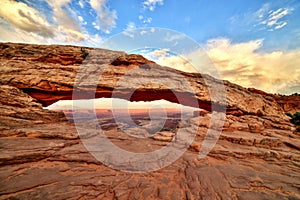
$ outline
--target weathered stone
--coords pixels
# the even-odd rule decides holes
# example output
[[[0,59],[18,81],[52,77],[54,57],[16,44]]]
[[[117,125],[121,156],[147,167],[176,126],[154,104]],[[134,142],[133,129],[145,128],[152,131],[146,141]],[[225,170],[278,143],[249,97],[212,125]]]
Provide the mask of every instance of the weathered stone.
[[[169,165],[154,172],[140,173],[130,173],[117,170],[105,165],[94,157],[83,144],[83,140],[92,140],[97,136],[96,131],[83,121],[83,126],[89,133],[83,138],[79,138],[76,128],[71,118],[71,113],[67,113],[68,121],[61,112],[45,110],[39,102],[46,104],[71,97],[72,87],[80,63],[92,56],[92,49],[76,47],[26,45],[22,44],[1,44],[0,92],[0,199],[160,199],[299,199],[300,174],[299,169],[300,164],[299,133],[294,131],[296,127],[283,116],[283,112],[274,99],[264,97],[264,93],[258,94],[233,84],[226,82],[229,110],[223,130],[212,150],[205,158],[199,159],[198,152],[201,148],[206,137],[209,126],[213,128],[212,113],[202,112],[181,121],[174,117],[172,123],[178,123],[172,131],[161,131],[147,138],[134,137],[147,135],[145,128],[133,128],[126,124],[119,128],[112,118],[99,119],[100,127],[104,124],[111,127],[102,129],[109,140],[123,150],[137,153],[152,152],[166,146],[176,135],[179,128],[186,134],[191,135],[196,132],[194,141],[178,160]],[[90,66],[89,73],[97,69],[96,65],[108,65],[109,69],[104,79],[109,83],[125,73],[128,67],[135,70],[135,64],[147,63],[148,61],[139,56],[129,56],[125,53],[101,50]],[[196,79],[195,88],[199,86],[196,98],[204,105],[210,104],[205,88],[201,86],[201,76],[181,72],[193,83]],[[133,77],[142,78],[141,73],[147,73],[143,70],[158,70],[152,75],[157,79],[162,78],[158,74],[167,75],[175,71],[150,63],[150,68],[142,67]],[[163,90],[155,85],[149,85],[142,89],[148,92],[151,88],[161,92],[163,98],[170,98],[168,91]],[[174,84],[178,86],[177,91],[182,92],[185,88],[179,89],[179,78],[174,76]],[[101,94],[110,94],[110,90],[99,85]],[[158,98],[138,95],[137,99],[146,100]],[[145,167],[159,163],[151,163],[141,159]],[[119,59],[114,65],[110,65],[116,55]],[[256,116],[259,109],[263,116]],[[83,112],[81,116],[86,116],[85,111],[76,111]],[[88,90],[85,85],[81,90]],[[140,116],[142,121],[148,121]],[[119,155],[110,155],[114,158]],[[83,54],[88,51],[89,55]]]
[[[227,112],[233,114],[241,115],[241,113],[246,113],[256,115],[277,115],[285,116],[282,109],[275,101],[270,100],[259,94],[255,94],[244,88],[226,81],[220,81],[205,74],[187,73],[166,67],[162,67],[138,55],[129,55],[122,52],[118,52],[101,49],[95,49],[71,46],[67,46],[49,45],[51,46],[5,43],[0,43],[0,84],[11,85],[21,89],[36,99],[44,105],[49,105],[61,99],[71,99],[76,77],[82,81],[77,86],[78,95],[72,98],[110,97],[114,91],[114,97],[124,98],[133,101],[148,101],[162,99],[177,103],[180,97],[181,104],[198,107],[208,110],[212,110],[212,104],[217,108],[227,106]],[[209,92],[213,93],[216,98],[212,103]],[[219,97],[223,96],[225,91],[227,99],[223,101]],[[82,60],[83,54],[88,54],[86,60]],[[126,81],[121,81],[118,80],[126,75]],[[149,84],[140,84],[147,80]],[[212,92],[208,90],[209,87],[214,88]],[[76,75],[80,71],[81,76]],[[226,87],[222,90],[222,84]],[[94,86],[96,91],[90,88]],[[145,65],[149,67],[139,67]],[[151,67],[151,73],[148,72]],[[101,80],[98,79],[101,74]]]

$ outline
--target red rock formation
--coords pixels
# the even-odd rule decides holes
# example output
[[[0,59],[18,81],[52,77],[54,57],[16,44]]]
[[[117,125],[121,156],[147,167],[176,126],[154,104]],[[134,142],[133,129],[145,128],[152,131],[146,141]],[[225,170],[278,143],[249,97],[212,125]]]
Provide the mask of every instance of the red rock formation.
[[[84,48],[84,53],[89,54],[86,61],[82,63],[83,52],[82,47],[67,46],[67,47],[54,45],[48,46],[43,46],[19,44],[7,44],[0,44],[1,67],[0,70],[0,83],[17,87],[36,99],[45,106],[49,105],[59,100],[66,99],[72,99],[72,94],[75,83],[76,76],[80,69],[85,73],[80,77],[81,81],[80,86],[77,87],[78,95],[73,97],[78,99],[89,98],[111,97],[113,91],[114,97],[123,98],[132,101],[148,101],[162,99],[177,103],[180,98],[181,104],[198,107],[198,103],[202,108],[210,111],[213,104],[216,110],[221,109],[226,105],[228,113],[239,115],[243,114],[262,115],[279,115],[284,116],[282,108],[273,99],[265,98],[263,95],[255,94],[244,88],[226,81],[223,82],[206,75],[181,72],[176,70],[160,66],[138,55],[128,55],[123,52],[118,52],[101,49],[94,49]],[[223,96],[225,92],[227,97],[223,103],[219,97]],[[126,75],[126,81],[121,82],[118,80]],[[216,99],[211,100],[210,93],[216,96]],[[172,86],[172,88],[166,87],[166,83]],[[98,83],[90,83],[95,79]],[[90,87],[97,87],[95,91]],[[101,74],[101,80],[99,80],[99,74]],[[212,92],[207,88],[213,88]],[[142,83],[148,80],[147,84]],[[128,94],[134,92],[132,96]],[[73,64],[70,60],[74,60]]]
[[[293,114],[297,112],[300,112],[300,95],[281,96],[280,96],[279,95],[275,96],[275,99],[280,106],[282,107],[285,112],[289,112]]]
[[[254,94],[239,86],[225,82],[228,100],[229,111],[237,115],[227,115],[222,133],[213,149],[205,158],[199,159],[198,154],[209,127],[215,129],[210,124],[211,114],[203,112],[196,116],[179,121],[175,130],[161,131],[148,138],[139,139],[126,134],[125,130],[132,134],[143,134],[145,129],[117,125],[112,118],[104,117],[99,119],[100,124],[110,125],[111,128],[103,130],[112,143],[129,152],[151,152],[164,147],[177,136],[178,129],[182,129],[187,134],[195,134],[194,140],[187,150],[178,160],[166,167],[153,172],[141,173],[128,173],[110,168],[95,159],[87,150],[78,136],[75,126],[64,117],[62,112],[44,110],[39,102],[52,102],[70,97],[78,64],[68,65],[62,60],[57,64],[30,60],[35,56],[39,57],[43,49],[48,49],[48,52],[62,52],[66,47],[79,58],[81,50],[77,47],[23,45],[19,44],[2,44],[0,70],[0,149],[0,199],[170,199],[299,199],[300,171],[299,173],[300,153],[299,132],[295,132],[295,127],[286,118],[282,118],[283,111],[274,100],[267,99],[261,94]],[[103,96],[112,93],[108,83],[112,83],[128,69],[124,66],[110,65],[104,79],[107,84],[98,84],[99,91]],[[182,73],[198,88],[195,98],[207,105],[210,99],[205,98],[206,91],[202,86],[201,77],[195,74]],[[125,53],[101,50],[102,59],[94,59],[94,63],[110,63],[109,55],[115,54],[120,55]],[[155,78],[165,78],[157,75],[173,73],[173,70],[151,64],[151,71],[158,71]],[[158,90],[161,95],[167,91],[153,85],[143,86],[140,91]],[[138,79],[147,68],[141,69],[129,79],[127,85],[130,89],[134,76]],[[86,139],[93,139],[95,130],[89,126],[84,126],[90,134],[86,134]],[[177,78],[168,76],[168,80],[173,80],[175,85],[181,83]],[[160,164],[162,160],[156,160],[157,163],[141,162],[147,165]],[[135,99],[149,99],[144,95],[138,95]],[[91,73],[94,69],[92,65],[86,70]],[[88,92],[88,87],[84,84],[82,90]],[[178,92],[187,92],[177,87]],[[56,56],[60,59],[67,59],[66,57]],[[166,94],[163,98],[171,98]]]
[[[262,95],[263,97],[268,99],[271,100],[275,100],[279,105],[285,112],[289,112],[293,113],[300,112],[300,95],[296,94],[287,96],[286,95],[282,95],[270,94],[260,90],[253,88],[248,88],[248,90],[254,93]]]

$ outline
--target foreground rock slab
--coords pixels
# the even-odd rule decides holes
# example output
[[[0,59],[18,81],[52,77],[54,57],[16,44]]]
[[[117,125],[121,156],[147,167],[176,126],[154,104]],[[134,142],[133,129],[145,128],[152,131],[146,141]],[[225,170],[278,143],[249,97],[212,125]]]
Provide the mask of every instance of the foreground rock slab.
[[[196,121],[202,121],[194,141],[180,159],[170,165],[155,172],[139,173],[131,173],[115,170],[102,164],[89,153],[78,136],[74,124],[63,118],[63,113],[44,110],[36,101],[20,90],[11,86],[1,86],[1,108],[1,133],[0,142],[1,146],[0,163],[0,199],[78,199],[82,198],[95,199],[254,199],[299,199],[300,169],[299,133],[292,131],[293,126],[287,121],[274,117],[261,117],[246,115],[239,117],[228,115],[223,131],[216,145],[206,158],[199,159],[198,152],[208,128],[210,114],[191,118],[178,124],[185,127],[187,131],[198,130],[194,125]],[[158,133],[156,137],[150,138],[141,145],[137,145],[136,138],[128,136],[115,128],[106,131],[107,136],[117,145],[128,150],[138,152],[143,148],[158,149],[169,143],[169,139],[161,141],[161,137],[166,138],[176,134],[176,130],[169,133]],[[253,126],[256,123],[264,125],[253,132]],[[10,98],[13,105],[5,104],[5,98]],[[9,110],[16,109],[15,113],[3,112],[9,108]],[[51,121],[46,119],[51,115]]]

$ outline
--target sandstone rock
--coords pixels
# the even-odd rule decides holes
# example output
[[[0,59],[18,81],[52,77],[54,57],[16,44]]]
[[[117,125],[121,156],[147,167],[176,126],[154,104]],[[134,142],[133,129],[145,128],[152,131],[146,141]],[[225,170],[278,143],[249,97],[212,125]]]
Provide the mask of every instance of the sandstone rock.
[[[172,102],[178,103],[178,96],[181,100],[181,104],[198,107],[197,102],[202,109],[210,110],[214,104],[217,109],[227,106],[227,112],[233,114],[241,115],[241,113],[257,115],[279,115],[284,116],[282,108],[274,101],[270,100],[259,94],[255,94],[244,88],[226,81],[220,81],[204,74],[197,74],[181,72],[170,68],[160,66],[138,55],[129,55],[122,52],[118,52],[101,49],[95,49],[71,46],[67,46],[49,45],[51,46],[6,43],[0,43],[0,50],[1,61],[0,68],[0,83],[17,87],[36,99],[44,105],[49,105],[59,100],[72,98],[72,91],[75,84],[76,73],[81,69],[80,85],[77,86],[78,94],[75,98],[110,97],[114,91],[114,97],[124,98],[133,101],[148,101],[161,99],[165,99]],[[211,101],[208,88],[215,88],[211,92],[216,98],[213,103]],[[224,96],[226,90],[226,99],[223,103],[218,97]],[[82,62],[83,53],[88,53],[87,59]],[[126,81],[120,82],[119,79],[126,76]],[[91,90],[92,85],[97,86],[96,91]],[[146,81],[153,84],[140,84]],[[148,68],[140,67],[138,66],[148,65]],[[224,83],[225,90],[221,90]],[[149,74],[149,66],[151,69],[151,74]],[[98,79],[101,73],[101,80]],[[127,95],[134,92],[131,96]]]
[[[258,133],[263,131],[264,130],[264,126],[263,123],[259,122],[250,122],[248,125],[250,132],[255,132],[253,133],[257,132],[258,132]]]
[[[187,135],[195,134],[194,141],[179,159],[167,166],[156,171],[144,173],[131,173],[118,170],[105,165],[94,157],[87,149],[82,141],[93,140],[98,132],[83,121],[82,125],[89,133],[83,138],[79,138],[75,125],[64,117],[62,112],[46,111],[39,102],[46,104],[62,99],[70,98],[72,87],[82,52],[80,47],[44,46],[17,44],[1,44],[0,127],[0,199],[7,199],[198,199],[299,199],[300,174],[299,169],[300,164],[299,133],[290,130],[295,127],[282,114],[282,110],[276,103],[264,98],[262,94],[254,94],[241,87],[227,82],[226,87],[228,94],[229,113],[235,114],[239,111],[239,116],[227,115],[224,129],[209,154],[204,158],[199,158],[199,152],[205,139],[212,140],[211,136],[206,138],[212,114],[207,112],[179,122],[174,132],[164,131],[157,133],[151,138],[134,138],[134,133],[144,135],[145,128],[132,129],[124,124],[121,129],[115,126],[103,130],[108,139],[114,144],[125,151],[140,153],[153,152],[166,146],[171,139],[175,137],[179,128]],[[119,59],[123,66],[107,64],[110,67],[106,74],[107,84],[113,82],[118,73],[124,74],[127,69],[125,63],[142,57],[136,56],[127,57],[125,53],[100,50],[98,59],[94,59],[92,63],[101,65],[112,62],[111,55],[124,56]],[[199,83],[193,82],[199,89],[196,98],[200,99],[203,105],[207,105],[209,101],[199,79]],[[173,70],[162,68],[150,62],[151,69],[165,75],[168,70],[173,74]],[[169,156],[153,162],[139,160],[146,167],[150,165],[158,165]],[[201,77],[197,75],[184,73],[191,82]],[[169,92],[152,85],[147,85],[145,91],[153,87],[163,94]],[[103,95],[110,94],[110,90],[104,91],[104,86],[98,85]],[[139,77],[147,68],[141,68],[135,76]],[[155,98],[141,95],[134,98],[140,99]],[[97,67],[90,65],[88,72],[92,73]],[[262,116],[256,116],[256,111],[262,109]],[[253,102],[243,102],[250,97]],[[92,53],[91,49],[86,48],[86,52]],[[175,76],[174,81],[180,89]],[[111,155],[112,158],[123,155]],[[81,90],[88,90],[85,85]],[[66,49],[67,55],[62,54]],[[160,77],[154,73],[155,78]],[[167,98],[169,94],[162,97]]]
[[[173,137],[175,134],[171,132],[159,132],[155,134],[152,138],[155,140],[170,142],[173,138]]]
[[[242,131],[240,130],[247,131],[249,130],[248,124],[247,123],[235,122],[231,124],[230,127],[234,130],[239,130]]]
[[[61,112],[56,112],[48,110],[43,110],[42,105],[30,96],[24,93],[20,90],[12,86],[4,85],[0,85],[0,114],[1,112],[0,119],[0,125],[2,128],[7,127],[15,127],[19,126],[35,124],[48,123],[54,121],[67,121],[63,113]]]
[[[292,95],[290,96],[276,96],[275,98],[278,104],[282,107],[285,112],[289,112],[293,114],[297,112],[300,112],[300,95]]]
[[[253,88],[248,88],[248,90],[254,93],[259,94],[270,100],[275,101],[280,105],[285,112],[289,112],[293,114],[297,112],[300,112],[300,95],[296,93],[297,94],[289,95],[290,96],[280,95],[270,94],[260,90]]]

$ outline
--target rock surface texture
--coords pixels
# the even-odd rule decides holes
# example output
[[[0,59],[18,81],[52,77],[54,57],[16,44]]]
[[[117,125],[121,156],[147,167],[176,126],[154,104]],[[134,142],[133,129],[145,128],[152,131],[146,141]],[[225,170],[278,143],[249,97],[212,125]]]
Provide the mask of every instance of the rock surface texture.
[[[291,100],[287,103],[273,95],[267,95],[227,82],[220,81],[206,75],[191,74],[160,66],[138,55],[129,55],[123,52],[68,46],[45,46],[6,43],[0,45],[0,180],[0,199],[210,199],[284,199],[289,200],[300,199],[300,134],[285,115],[286,109],[283,105],[291,105]],[[132,101],[164,99],[192,106],[197,106],[192,102],[198,102],[199,106],[207,111],[178,122],[177,128],[161,131],[149,138],[141,140],[126,134],[122,130],[115,127],[105,129],[105,133],[113,143],[129,151],[136,152],[146,152],[161,148],[170,142],[180,128],[196,134],[193,142],[179,159],[167,167],[152,172],[142,173],[130,173],[116,170],[106,166],[93,157],[87,150],[79,137],[74,124],[66,119],[63,112],[46,110],[42,107],[63,99],[71,99],[73,89],[79,91],[75,98],[81,99],[93,97],[121,97]],[[198,154],[210,124],[212,104],[220,108],[226,105],[228,109],[222,132],[215,146],[205,158],[199,159]],[[226,102],[221,102],[216,99],[212,102],[207,88],[211,83],[225,85]],[[139,129],[125,128],[137,134]],[[182,77],[187,80],[188,85],[183,84]],[[292,102],[299,102],[299,97],[295,97]],[[173,85],[171,89],[165,86],[169,83]],[[216,89],[216,94],[223,91]],[[93,139],[93,134],[86,137]],[[101,79],[96,77],[101,73]],[[121,81],[124,76],[126,81]]]
[[[45,106],[63,99],[72,99],[72,92],[74,88],[79,94],[74,98],[109,97],[113,96],[127,99],[132,101],[165,99],[176,103],[181,100],[181,104],[198,107],[197,102],[201,108],[210,110],[212,103],[218,107],[226,106],[228,113],[235,113],[255,115],[282,115],[282,109],[274,99],[263,98],[258,94],[250,92],[244,88],[226,81],[220,81],[206,75],[195,74],[182,72],[173,69],[160,66],[138,55],[127,55],[123,52],[118,52],[101,49],[93,49],[68,46],[64,47],[52,45],[53,46],[44,46],[17,44],[0,44],[1,65],[0,72],[0,84],[15,86],[36,99]],[[226,91],[226,100],[218,99],[223,96]],[[210,93],[216,97],[211,103]],[[213,88],[210,92],[207,88]]]

